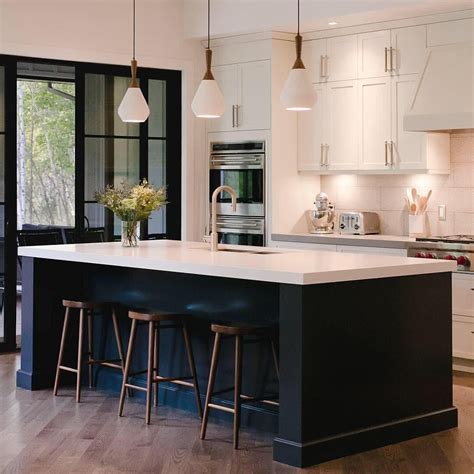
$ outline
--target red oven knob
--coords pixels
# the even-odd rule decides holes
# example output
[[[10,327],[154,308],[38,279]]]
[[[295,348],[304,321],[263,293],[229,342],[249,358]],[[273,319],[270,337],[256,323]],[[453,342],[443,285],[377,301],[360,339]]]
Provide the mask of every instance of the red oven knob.
[[[434,253],[428,253],[426,257],[426,258],[433,259],[437,259],[437,255]]]
[[[467,256],[459,256],[457,259],[457,261],[458,265],[468,267],[472,264]]]
[[[457,258],[453,255],[446,255],[444,258],[444,259],[449,260],[457,260]]]
[[[417,252],[415,255],[416,258],[426,258],[426,254],[423,252]]]

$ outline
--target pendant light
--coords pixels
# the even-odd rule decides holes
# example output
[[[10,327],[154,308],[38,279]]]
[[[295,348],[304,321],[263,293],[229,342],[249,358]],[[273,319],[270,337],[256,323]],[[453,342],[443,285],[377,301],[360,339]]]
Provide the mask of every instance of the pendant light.
[[[302,46],[302,37],[300,34],[300,0],[298,0],[298,32],[295,38],[296,46],[296,59],[281,93],[280,100],[286,109],[292,111],[304,111],[311,110],[317,100],[317,96],[307,71],[301,58]]]
[[[136,39],[135,26],[136,22],[135,17],[135,0],[133,0],[133,58],[131,62],[131,74],[132,76],[130,84],[126,92],[118,109],[118,114],[123,122],[145,122],[150,114],[150,110],[141,90],[138,84],[136,76],[137,72],[137,62],[135,58],[135,45]]]
[[[212,56],[212,51],[210,48],[210,0],[208,0],[208,20],[207,43],[207,47],[205,51],[206,59],[206,72],[197,90],[192,102],[191,107],[196,117],[203,118],[218,118],[222,116],[225,110],[225,103],[224,98],[214,77],[211,70]]]

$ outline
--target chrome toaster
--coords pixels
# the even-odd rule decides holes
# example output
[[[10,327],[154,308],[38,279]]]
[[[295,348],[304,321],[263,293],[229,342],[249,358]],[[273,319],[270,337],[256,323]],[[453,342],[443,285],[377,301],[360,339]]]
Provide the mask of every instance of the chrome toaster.
[[[374,212],[364,212],[342,212],[339,216],[339,232],[342,234],[353,234],[359,235],[376,234],[380,233],[380,220],[378,214]]]

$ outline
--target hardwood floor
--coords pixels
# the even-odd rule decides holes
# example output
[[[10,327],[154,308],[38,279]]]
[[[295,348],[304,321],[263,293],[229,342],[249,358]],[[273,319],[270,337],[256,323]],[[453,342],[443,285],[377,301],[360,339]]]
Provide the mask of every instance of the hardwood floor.
[[[161,407],[153,412],[153,423],[147,427],[143,422],[144,400],[128,400],[124,418],[117,418],[118,395],[83,389],[83,403],[77,405],[74,400],[74,389],[62,390],[59,397],[52,397],[52,390],[31,392],[15,388],[15,374],[19,361],[19,354],[0,355],[0,472],[5,473],[25,472],[42,473],[105,473],[128,472],[179,473],[293,473],[302,471],[272,461],[271,435],[241,429],[241,449],[235,452],[232,447],[232,424],[209,422],[207,441],[199,440],[199,419],[183,411]],[[474,375],[456,373],[454,381],[455,404],[459,410],[459,428],[329,462],[303,471],[312,473],[401,473],[405,474],[434,473],[474,474]]]

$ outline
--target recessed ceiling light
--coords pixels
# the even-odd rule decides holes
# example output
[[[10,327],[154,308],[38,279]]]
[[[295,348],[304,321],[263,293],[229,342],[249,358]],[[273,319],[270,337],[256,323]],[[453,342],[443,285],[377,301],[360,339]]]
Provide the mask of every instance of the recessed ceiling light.
[[[332,21],[328,23],[329,26],[333,26],[338,25],[338,22],[334,21]]]

